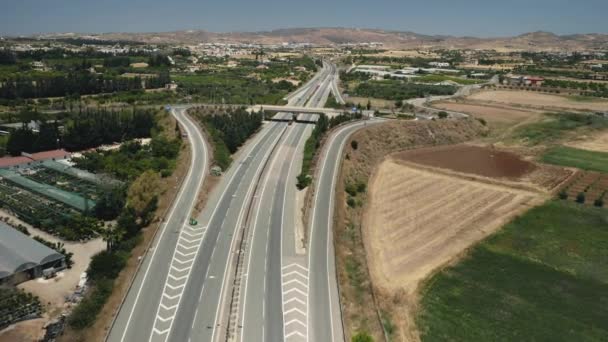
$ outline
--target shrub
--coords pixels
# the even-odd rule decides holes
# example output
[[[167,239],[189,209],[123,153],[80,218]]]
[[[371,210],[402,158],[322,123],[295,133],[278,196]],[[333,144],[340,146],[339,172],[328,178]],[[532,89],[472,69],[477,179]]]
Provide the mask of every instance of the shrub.
[[[75,329],[83,329],[93,324],[98,314],[101,310],[107,299],[111,294],[113,286],[113,280],[103,279],[105,280],[97,282],[95,288],[89,296],[84,298],[71,314],[68,322],[71,327]]]
[[[352,140],[351,142],[351,146],[353,150],[357,150],[358,148],[358,142],[356,140]]]
[[[440,119],[444,119],[448,117],[448,113],[444,111],[440,111],[438,114],[438,116]]]
[[[356,202],[354,198],[352,197],[348,197],[347,201],[347,205],[352,208],[355,208],[357,203]]]
[[[352,183],[347,183],[345,187],[345,191],[351,196],[356,196],[358,191],[356,185]]]
[[[112,279],[116,278],[121,269],[124,267],[127,257],[124,253],[118,252],[114,253],[107,251],[103,251],[92,257],[87,273],[90,279],[93,281],[99,280],[103,278]]]
[[[302,173],[297,176],[297,183],[296,185],[299,190],[301,190],[305,188],[309,185],[310,185],[311,181],[312,180],[310,176]]]
[[[563,191],[560,191],[559,195],[558,195],[560,199],[565,200],[568,198],[568,195],[566,191],[565,190],[561,190]]]
[[[580,192],[577,196],[576,198],[576,202],[581,204],[585,203],[585,194],[584,192]]]
[[[357,334],[352,337],[351,341],[354,342],[373,342],[373,338],[367,333],[365,332],[358,332]]]
[[[603,207],[604,203],[603,199],[601,198],[599,198],[594,201],[594,206],[599,207]]]
[[[363,182],[359,182],[357,185],[357,191],[360,193],[362,193],[366,191],[366,184]]]

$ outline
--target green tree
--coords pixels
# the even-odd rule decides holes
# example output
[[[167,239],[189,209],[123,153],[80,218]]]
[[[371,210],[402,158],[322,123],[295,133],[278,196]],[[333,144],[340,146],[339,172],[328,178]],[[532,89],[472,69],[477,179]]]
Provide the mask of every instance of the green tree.
[[[582,203],[581,204],[585,203],[585,197],[586,197],[584,192],[580,192],[580,194],[579,192],[576,198],[576,202],[578,203]]]

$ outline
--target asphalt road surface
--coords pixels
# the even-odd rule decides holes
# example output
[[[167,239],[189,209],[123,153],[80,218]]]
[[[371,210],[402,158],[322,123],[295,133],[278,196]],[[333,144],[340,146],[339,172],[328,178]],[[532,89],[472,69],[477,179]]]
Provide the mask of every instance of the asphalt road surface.
[[[331,240],[331,216],[333,208],[333,188],[342,147],[349,134],[366,124],[360,123],[344,126],[334,134],[323,151],[313,213],[308,255],[296,249],[297,237],[295,232],[296,202],[295,176],[299,173],[304,143],[314,127],[310,124],[275,122],[265,123],[260,132],[246,144],[210,195],[196,226],[189,226],[190,215],[208,168],[208,151],[199,129],[185,116],[183,107],[175,107],[173,113],[188,133],[193,152],[191,167],[175,202],[151,249],[146,255],[108,336],[108,341],[224,341],[230,334],[228,322],[232,322],[241,341],[337,341],[343,339]],[[288,97],[290,106],[322,107],[335,86],[337,70],[332,64],[324,63],[324,67],[313,79]],[[237,255],[242,255],[245,272],[235,277]],[[243,251],[238,244],[241,232],[246,233]],[[230,304],[236,299],[237,312],[232,313]]]
[[[139,270],[126,297],[119,313],[112,326],[108,340],[113,341],[140,341],[147,340],[153,327],[156,309],[160,303],[164,280],[171,267],[169,262],[179,245],[190,246],[190,234],[196,236],[205,233],[204,227],[189,227],[190,212],[191,213],[200,188],[208,169],[208,149],[202,136],[196,125],[184,114],[185,109],[181,107],[171,109],[174,115],[188,135],[192,151],[192,158],[190,168],[165,222],[160,229],[151,248],[144,256]]]
[[[257,194],[251,231],[247,238],[245,269],[242,276],[239,301],[242,305],[239,311],[239,323],[238,340],[243,342],[278,341],[308,341],[308,259],[305,253],[298,252],[296,246],[298,237],[295,231],[297,214],[295,179],[301,167],[302,151],[306,140],[314,127],[304,124],[294,124],[281,142],[262,180]],[[337,69],[329,63],[325,63],[320,76],[307,92],[302,92],[310,98],[306,101],[306,107],[323,107],[334,85]],[[290,104],[301,105],[305,99],[294,97]]]

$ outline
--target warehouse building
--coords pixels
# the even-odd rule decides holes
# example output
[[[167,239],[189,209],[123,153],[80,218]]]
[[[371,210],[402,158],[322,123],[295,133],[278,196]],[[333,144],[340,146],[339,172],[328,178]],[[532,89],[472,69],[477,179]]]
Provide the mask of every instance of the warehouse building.
[[[65,268],[65,256],[46,246],[2,222],[0,222],[0,284],[7,284],[14,285],[25,281],[43,276],[45,270],[60,270]]]

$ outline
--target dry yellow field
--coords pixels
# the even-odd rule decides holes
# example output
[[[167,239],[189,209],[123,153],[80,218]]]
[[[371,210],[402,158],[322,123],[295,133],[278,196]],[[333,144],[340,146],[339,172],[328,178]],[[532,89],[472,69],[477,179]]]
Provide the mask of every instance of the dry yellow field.
[[[393,159],[388,159],[381,164],[370,185],[370,200],[364,223],[364,238],[372,280],[375,286],[386,291],[393,292],[403,289],[409,295],[414,294],[419,283],[435,270],[462,254],[465,249],[497,230],[515,215],[540,202],[542,194],[474,180],[461,178],[448,174],[431,172],[402,164]]]
[[[482,118],[490,123],[494,123],[498,125],[509,125],[518,123],[540,115],[538,111],[497,105],[484,105],[471,103],[453,102],[438,102],[433,104],[433,107],[446,110],[470,114],[477,118]]]
[[[577,140],[570,142],[566,143],[566,145],[576,148],[601,152],[608,152],[608,131],[603,131],[587,136],[580,136]]]
[[[511,105],[529,106],[534,108],[547,109],[581,110],[596,111],[608,111],[608,100],[602,100],[600,99],[588,101],[576,101],[564,96],[547,94],[525,91],[518,91],[498,90],[496,91],[488,91],[478,92],[466,98],[470,100],[481,101]]]

